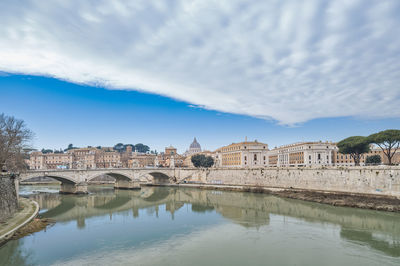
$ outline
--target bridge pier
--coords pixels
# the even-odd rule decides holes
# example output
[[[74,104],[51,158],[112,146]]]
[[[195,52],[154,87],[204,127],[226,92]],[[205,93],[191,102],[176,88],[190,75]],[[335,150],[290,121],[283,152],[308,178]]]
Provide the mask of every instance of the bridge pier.
[[[140,183],[139,182],[124,180],[116,180],[114,185],[114,189],[127,189],[132,190],[137,189],[141,189]]]
[[[61,183],[60,194],[86,194],[88,193],[87,188],[87,183],[82,182],[82,183],[75,184],[71,183]]]

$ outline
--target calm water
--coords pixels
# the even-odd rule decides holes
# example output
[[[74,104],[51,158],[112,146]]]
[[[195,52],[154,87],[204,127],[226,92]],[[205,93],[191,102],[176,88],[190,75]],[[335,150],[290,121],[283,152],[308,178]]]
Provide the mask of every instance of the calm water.
[[[0,248],[0,265],[109,265],[113,264],[132,265],[400,265],[400,218],[399,214],[336,207],[280,198],[259,194],[189,189],[161,188],[148,187],[138,191],[116,191],[108,187],[91,187],[89,196],[58,195],[58,187],[36,187],[28,186],[20,188],[22,194],[35,200],[41,205],[41,216],[55,219],[57,223],[46,230],[16,241],[12,241]]]

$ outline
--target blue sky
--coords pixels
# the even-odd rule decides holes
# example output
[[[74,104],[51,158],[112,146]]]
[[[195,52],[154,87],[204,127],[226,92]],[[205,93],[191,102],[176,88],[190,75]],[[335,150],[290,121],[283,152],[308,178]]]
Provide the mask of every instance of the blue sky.
[[[224,113],[191,107],[190,103],[180,102],[166,97],[134,91],[112,90],[96,87],[79,85],[51,78],[22,75],[0,76],[1,112],[23,119],[36,135],[33,144],[37,148],[64,148],[70,143],[79,146],[95,145],[110,146],[118,142],[129,143],[144,143],[159,151],[171,144],[177,147],[183,153],[192,140],[196,136],[203,148],[214,149],[227,144],[244,140],[246,135],[249,139],[255,139],[268,143],[270,147],[305,140],[324,140],[336,141],[351,135],[367,135],[374,132],[400,125],[400,119],[376,119],[370,120],[364,119],[342,118],[317,119],[294,126],[281,125],[276,122],[247,116]]]
[[[273,146],[304,140],[337,140],[350,135],[366,135],[385,128],[400,128],[400,1],[396,0],[265,0],[163,0],[159,1],[137,0],[60,0],[56,1],[14,0],[2,0],[0,4],[0,74],[2,95],[0,111],[25,119],[37,135],[34,145],[38,147],[59,148],[71,143],[78,145],[110,145],[120,142],[143,142],[159,150],[170,144],[177,146],[182,153],[195,135],[204,147],[211,149],[247,138],[266,142]]]

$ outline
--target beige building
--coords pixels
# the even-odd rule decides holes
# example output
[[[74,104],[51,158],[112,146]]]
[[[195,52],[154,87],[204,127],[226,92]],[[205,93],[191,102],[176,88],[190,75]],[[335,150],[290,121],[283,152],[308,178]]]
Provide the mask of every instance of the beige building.
[[[129,160],[128,168],[143,167],[151,167],[155,166],[156,156],[155,154],[147,154],[133,153]]]
[[[86,169],[105,168],[122,167],[121,158],[121,154],[108,148],[96,149],[98,148],[79,148],[69,150],[65,153],[50,153],[44,154],[41,152],[32,152],[29,159],[27,163],[30,169]]]
[[[336,149],[333,154],[333,164],[339,166],[351,166],[355,165],[354,160],[349,154],[342,154],[338,152],[338,149]],[[383,164],[388,164],[388,160],[386,155],[383,152],[381,148],[375,146],[371,146],[370,152],[362,154],[360,160],[360,165],[365,165],[365,162],[368,156],[379,155]],[[400,150],[397,150],[395,154],[392,159],[392,163],[396,165],[400,165]]]
[[[30,155],[30,159],[26,161],[28,165],[29,169],[33,169],[37,170],[42,169],[59,169],[63,168],[67,169],[72,168],[73,162],[73,157],[71,154],[61,153],[54,153],[44,154],[41,152],[32,152]]]
[[[215,163],[217,167],[235,167],[240,168],[251,167],[249,168],[258,167],[263,167],[268,165],[268,145],[264,143],[259,142],[256,140],[254,141],[248,141],[237,143],[232,143],[231,145],[225,146],[216,150]]]
[[[269,166],[283,167],[294,166],[308,166],[317,165],[326,166],[333,165],[333,160],[334,152],[337,148],[335,144],[331,142],[302,142],[282,146],[273,149],[269,151],[268,155],[269,159]]]

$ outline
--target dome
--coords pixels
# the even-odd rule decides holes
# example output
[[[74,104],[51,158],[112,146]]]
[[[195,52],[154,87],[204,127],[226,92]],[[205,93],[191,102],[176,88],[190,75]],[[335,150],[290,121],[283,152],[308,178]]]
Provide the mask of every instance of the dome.
[[[191,151],[193,149],[201,149],[201,147],[199,143],[197,141],[195,137],[192,143],[191,143],[190,147]]]

